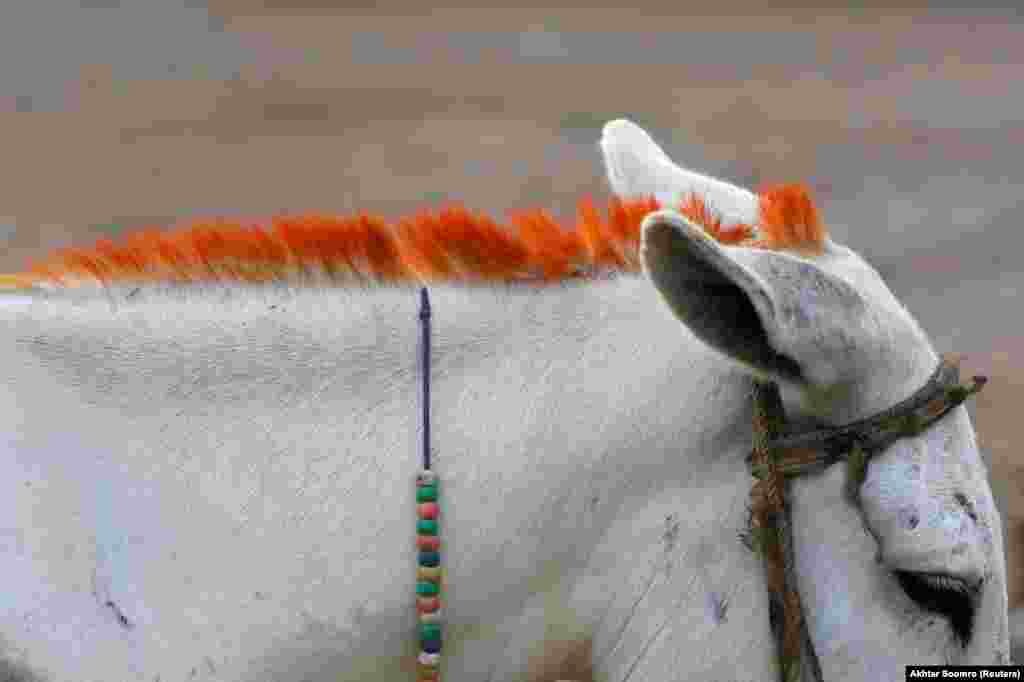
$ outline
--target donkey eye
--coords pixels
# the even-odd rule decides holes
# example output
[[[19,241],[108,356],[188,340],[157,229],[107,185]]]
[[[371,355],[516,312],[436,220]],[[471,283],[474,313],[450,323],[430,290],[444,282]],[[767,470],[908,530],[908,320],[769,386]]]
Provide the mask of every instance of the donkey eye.
[[[975,606],[979,590],[963,579],[945,574],[896,571],[894,573],[900,585],[909,598],[922,609],[942,615],[948,619],[957,638],[964,645],[971,639]]]

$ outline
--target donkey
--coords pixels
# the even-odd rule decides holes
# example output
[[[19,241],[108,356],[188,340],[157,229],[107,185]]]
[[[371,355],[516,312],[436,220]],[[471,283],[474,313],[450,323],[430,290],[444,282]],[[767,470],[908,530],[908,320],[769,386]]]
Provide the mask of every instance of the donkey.
[[[430,284],[435,332],[432,383],[434,465],[441,479],[445,578],[443,676],[453,680],[554,680],[573,673],[552,652],[583,651],[597,680],[770,680],[778,676],[762,563],[738,538],[748,518],[753,379],[774,379],[792,421],[838,425],[878,413],[917,391],[940,362],[923,330],[861,256],[829,239],[804,191],[791,187],[756,193],[680,168],[639,126],[617,119],[604,126],[600,147],[615,200],[606,226],[585,206],[577,232],[545,231],[540,214],[521,218],[519,238],[460,211],[418,217],[402,235],[366,215],[347,225],[355,251],[310,228],[287,249],[266,234],[209,225],[188,237],[211,253],[250,240],[216,264],[166,240],[146,251],[144,239],[66,256],[60,263],[2,280],[10,290],[0,301],[3,440],[0,633],[9,666],[31,680],[406,680],[416,669],[413,481],[418,469],[417,289]],[[790,490],[796,578],[811,646],[828,681],[903,680],[905,664],[1008,664],[1007,594],[1001,524],[966,409],[960,406],[919,436],[903,438],[871,459],[855,506],[844,493],[844,464],[793,481]],[[283,264],[356,286],[287,285]],[[226,285],[180,284],[198,273],[230,279]],[[321,260],[296,265],[303,249]]]

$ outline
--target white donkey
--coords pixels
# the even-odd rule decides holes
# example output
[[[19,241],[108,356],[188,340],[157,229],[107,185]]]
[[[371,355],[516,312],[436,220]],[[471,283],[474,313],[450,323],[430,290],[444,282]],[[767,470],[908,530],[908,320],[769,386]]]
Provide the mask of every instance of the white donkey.
[[[413,680],[416,651],[413,481],[419,465],[418,298],[412,286],[296,288],[272,287],[63,289],[6,296],[0,311],[1,474],[0,479],[0,644],[11,668],[28,679],[116,681]],[[588,646],[596,680],[712,680],[761,682],[778,677],[762,563],[740,542],[752,480],[744,459],[751,446],[751,376],[778,379],[789,416],[840,424],[885,410],[922,386],[940,361],[925,334],[864,259],[805,225],[790,225],[791,240],[714,241],[692,212],[660,210],[642,220],[643,277],[627,274],[540,286],[434,284],[433,424],[435,465],[441,478],[445,581],[444,679],[510,681],[561,675],[544,653],[567,643]],[[1001,525],[966,409],[960,406],[921,435],[902,439],[871,460],[856,508],[844,496],[845,465],[794,481],[791,488],[797,579],[811,641],[827,681],[903,680],[905,664],[1008,663],[1007,596]],[[740,188],[676,167],[644,131],[622,119],[605,125],[601,144],[612,188],[619,197],[655,196],[663,207],[691,194],[721,227],[808,217]]]

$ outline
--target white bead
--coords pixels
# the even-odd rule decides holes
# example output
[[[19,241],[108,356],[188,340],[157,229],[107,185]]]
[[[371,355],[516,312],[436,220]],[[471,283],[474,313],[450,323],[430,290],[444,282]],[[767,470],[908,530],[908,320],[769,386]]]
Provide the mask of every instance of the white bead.
[[[418,662],[422,665],[435,667],[439,665],[440,661],[440,653],[433,653],[421,652],[418,657]]]
[[[419,615],[421,623],[436,623],[441,622],[441,609],[437,609],[439,610],[429,613],[420,613]]]
[[[437,482],[437,476],[435,472],[431,470],[422,470],[417,476],[417,484],[431,484]]]

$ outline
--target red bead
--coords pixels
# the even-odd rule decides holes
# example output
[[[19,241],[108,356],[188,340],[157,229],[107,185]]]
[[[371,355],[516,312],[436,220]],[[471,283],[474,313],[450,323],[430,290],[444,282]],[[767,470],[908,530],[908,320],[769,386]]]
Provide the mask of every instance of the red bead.
[[[434,519],[438,516],[439,508],[437,502],[427,502],[418,505],[418,511],[420,519]]]
[[[440,547],[440,538],[436,536],[419,535],[421,536],[417,536],[417,548],[424,551],[438,551]]]
[[[420,613],[430,613],[436,611],[440,608],[440,599],[437,597],[419,597],[417,600],[417,608]]]

